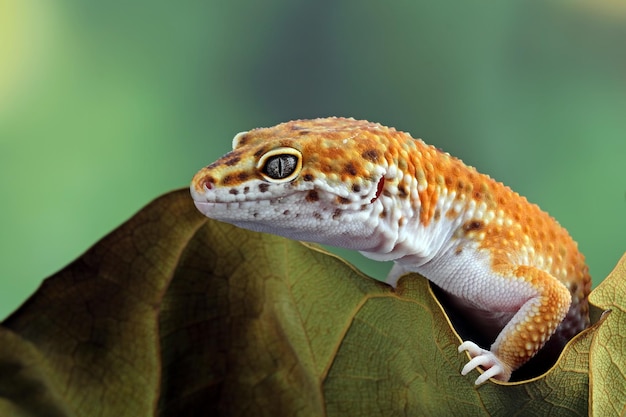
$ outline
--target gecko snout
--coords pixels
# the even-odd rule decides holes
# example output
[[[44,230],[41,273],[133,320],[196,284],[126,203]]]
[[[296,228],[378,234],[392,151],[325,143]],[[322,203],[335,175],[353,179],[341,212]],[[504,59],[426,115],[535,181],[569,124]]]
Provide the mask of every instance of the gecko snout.
[[[196,174],[192,180],[192,189],[198,194],[203,194],[207,190],[211,190],[215,188],[216,182],[212,176],[208,175],[202,170]]]

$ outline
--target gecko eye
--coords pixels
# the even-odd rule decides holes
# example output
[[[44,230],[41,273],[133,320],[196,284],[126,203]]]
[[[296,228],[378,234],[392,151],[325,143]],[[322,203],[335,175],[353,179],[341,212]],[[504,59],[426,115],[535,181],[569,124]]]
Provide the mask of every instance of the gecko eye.
[[[257,167],[261,172],[265,179],[271,182],[287,182],[292,180],[297,176],[301,169],[302,163],[302,156],[298,150],[291,148],[279,148],[268,152],[261,157],[258,162]]]
[[[276,155],[268,158],[264,167],[264,173],[273,179],[283,179],[287,177],[292,174],[296,167],[297,162],[297,158],[292,155]]]

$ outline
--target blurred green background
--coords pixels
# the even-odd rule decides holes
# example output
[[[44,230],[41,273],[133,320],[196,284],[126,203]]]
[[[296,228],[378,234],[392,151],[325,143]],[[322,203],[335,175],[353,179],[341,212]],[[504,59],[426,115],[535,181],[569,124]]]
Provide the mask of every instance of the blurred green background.
[[[337,115],[368,119],[411,132],[507,184],[555,216],[569,230],[588,259],[595,285],[610,272],[626,248],[626,5],[616,1],[556,1],[455,2],[324,0],[308,1],[266,0],[262,2],[186,1],[0,0],[0,318],[12,311],[50,275],[67,264],[151,200],[172,189],[186,186],[196,171],[229,150],[232,136],[240,131],[293,119]],[[358,254],[350,258],[371,275],[383,278],[388,267],[365,262]]]

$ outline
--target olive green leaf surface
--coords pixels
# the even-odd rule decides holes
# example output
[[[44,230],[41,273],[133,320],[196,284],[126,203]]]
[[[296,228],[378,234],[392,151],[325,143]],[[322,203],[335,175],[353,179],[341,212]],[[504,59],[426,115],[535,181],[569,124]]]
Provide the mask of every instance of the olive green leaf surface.
[[[614,270],[590,295],[590,302],[600,307],[606,311],[605,325],[599,326],[591,344],[589,376],[593,388],[590,399],[592,406],[590,415],[596,416],[625,415],[626,411],[626,273],[626,254]]]
[[[602,287],[601,306],[614,310],[570,342],[557,364],[548,373],[529,382],[505,384],[490,382],[475,388],[476,370],[464,377],[459,374],[468,357],[456,351],[460,341],[425,279],[416,275],[403,277],[396,290],[361,273],[342,260],[314,246],[264,234],[250,232],[210,220],[197,213],[186,190],[179,190],[158,198],[60,272],[45,280],[40,289],[0,326],[0,416],[193,416],[197,415],[256,416],[559,415],[587,415],[590,397],[598,410],[624,411],[624,342],[619,330],[624,328],[624,263]],[[617,395],[613,387],[622,384]]]

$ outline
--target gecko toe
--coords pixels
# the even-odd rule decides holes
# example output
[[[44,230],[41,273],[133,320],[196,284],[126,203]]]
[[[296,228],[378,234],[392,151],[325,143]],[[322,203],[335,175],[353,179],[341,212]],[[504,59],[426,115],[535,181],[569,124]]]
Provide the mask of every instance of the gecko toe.
[[[481,348],[473,342],[467,341],[459,345],[458,352],[467,351],[472,359],[465,365],[461,371],[461,375],[466,375],[473,370],[482,367],[485,371],[476,379],[475,384],[479,385],[485,382],[491,378],[506,381],[510,375],[506,370],[506,368],[498,357],[492,352]]]
[[[481,348],[475,343],[471,341],[464,341],[458,348],[458,352],[460,353],[464,351],[467,351],[471,357],[474,357],[484,353],[486,351],[485,350]]]

